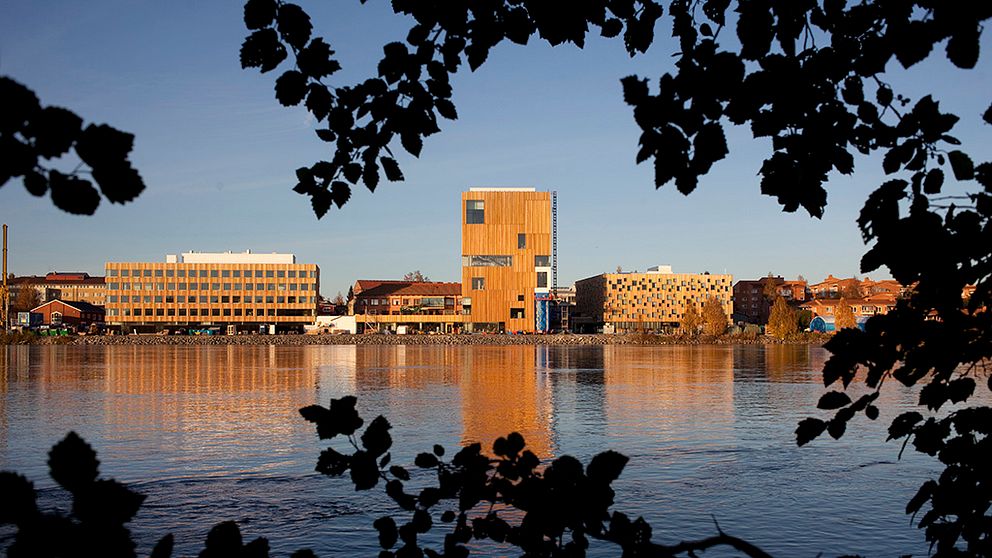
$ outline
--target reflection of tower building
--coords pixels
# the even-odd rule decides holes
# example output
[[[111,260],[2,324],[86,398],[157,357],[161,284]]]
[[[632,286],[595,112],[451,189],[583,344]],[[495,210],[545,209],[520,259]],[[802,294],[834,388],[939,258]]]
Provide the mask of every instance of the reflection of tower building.
[[[552,446],[550,429],[551,401],[547,390],[538,381],[539,376],[535,364],[535,352],[539,348],[525,345],[493,347],[476,346],[471,348],[464,361],[461,385],[462,391],[463,443],[479,442],[487,452],[491,452],[492,444],[497,438],[518,431],[525,438],[528,448],[540,458],[552,457],[554,450]]]
[[[372,392],[376,398],[386,398],[378,403],[388,408],[393,397],[403,398],[395,411],[402,413],[423,406],[416,419],[423,421],[444,420],[445,413],[458,412],[453,408],[438,407],[439,402],[423,401],[411,402],[410,397],[417,397],[441,386],[450,386],[454,391],[446,401],[461,408],[461,443],[480,442],[486,453],[491,453],[492,444],[497,438],[515,431],[523,434],[529,449],[540,457],[550,456],[552,450],[549,431],[550,400],[535,368],[535,347],[527,345],[511,346],[432,346],[428,345],[384,346],[364,345],[356,347],[355,385],[360,398]]]

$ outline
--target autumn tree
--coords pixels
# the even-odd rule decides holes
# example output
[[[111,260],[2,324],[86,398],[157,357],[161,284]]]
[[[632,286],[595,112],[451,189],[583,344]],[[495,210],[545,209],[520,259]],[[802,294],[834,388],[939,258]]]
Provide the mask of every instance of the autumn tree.
[[[27,312],[38,306],[42,303],[41,297],[39,293],[34,287],[23,285],[18,290],[16,295],[10,303],[12,313],[17,312]]]
[[[835,332],[845,328],[853,328],[857,327],[857,323],[855,315],[850,304],[846,298],[841,298],[838,303],[834,316],[835,322]]]
[[[839,293],[839,297],[843,299],[855,300],[863,298],[861,290],[861,283],[856,279],[854,279],[840,289]]]
[[[338,291],[332,302],[335,306],[339,306],[344,305],[346,304],[346,300],[342,293]]]
[[[702,309],[702,316],[703,330],[706,335],[721,335],[726,331],[728,324],[728,317],[724,310],[722,303],[715,297],[709,297],[705,302]]]
[[[695,302],[691,300],[686,300],[686,309],[682,317],[680,324],[680,329],[682,333],[692,336],[697,334],[702,323],[701,317],[697,310]]]
[[[420,270],[416,270],[403,275],[403,281],[424,282],[428,282],[431,280],[422,274]]]
[[[783,298],[779,296],[775,300],[773,304],[766,329],[766,333],[779,339],[783,339],[797,332],[797,319],[793,310],[791,309]]]

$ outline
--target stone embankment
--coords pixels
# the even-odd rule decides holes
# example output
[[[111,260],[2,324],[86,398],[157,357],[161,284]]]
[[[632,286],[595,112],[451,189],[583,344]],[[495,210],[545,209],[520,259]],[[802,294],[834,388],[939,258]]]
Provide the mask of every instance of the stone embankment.
[[[0,344],[22,344],[115,345],[671,345],[744,344],[805,344],[818,346],[823,344],[830,336],[815,334],[803,334],[785,341],[766,336],[753,337],[737,335],[687,337],[683,336],[644,334],[556,334],[552,335],[240,335],[236,336],[142,335],[60,337],[37,337],[4,343],[0,339]]]

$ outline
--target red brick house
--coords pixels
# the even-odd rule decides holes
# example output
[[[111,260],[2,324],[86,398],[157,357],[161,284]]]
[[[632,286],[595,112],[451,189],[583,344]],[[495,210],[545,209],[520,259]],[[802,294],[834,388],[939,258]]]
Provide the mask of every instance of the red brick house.
[[[84,328],[95,323],[103,323],[105,316],[104,308],[84,302],[72,301],[64,301],[56,299],[45,303],[31,310],[31,312],[41,314],[43,325],[65,325],[80,328]]]

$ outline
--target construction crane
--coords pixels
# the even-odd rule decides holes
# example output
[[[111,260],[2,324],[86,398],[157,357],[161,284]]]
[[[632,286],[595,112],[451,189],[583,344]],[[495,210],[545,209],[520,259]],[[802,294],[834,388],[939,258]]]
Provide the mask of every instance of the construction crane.
[[[2,319],[3,317],[2,331],[7,332],[9,329],[9,292],[7,268],[7,224],[3,224],[2,228],[3,232],[3,252],[2,256],[3,260],[2,265],[3,281],[0,293],[0,310],[2,310]]]

